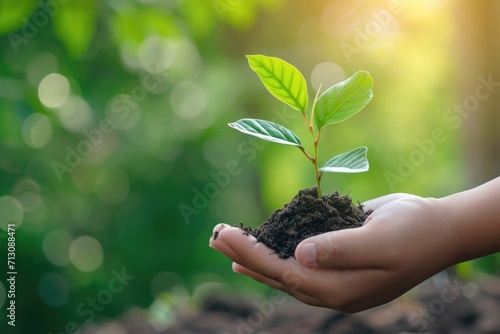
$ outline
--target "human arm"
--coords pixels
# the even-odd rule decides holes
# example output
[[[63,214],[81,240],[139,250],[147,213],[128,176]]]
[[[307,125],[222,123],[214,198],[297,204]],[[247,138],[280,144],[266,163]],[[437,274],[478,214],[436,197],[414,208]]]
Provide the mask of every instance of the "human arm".
[[[500,177],[475,188],[462,192],[457,193],[440,199],[441,205],[446,214],[446,219],[450,221],[450,228],[456,229],[459,246],[459,262],[462,262],[498,252],[500,251]]]

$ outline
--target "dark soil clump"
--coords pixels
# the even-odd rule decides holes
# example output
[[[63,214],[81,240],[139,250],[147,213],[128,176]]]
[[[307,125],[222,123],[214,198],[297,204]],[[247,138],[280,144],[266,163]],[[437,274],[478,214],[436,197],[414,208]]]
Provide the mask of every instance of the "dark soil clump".
[[[369,214],[364,212],[361,205],[354,205],[349,196],[340,196],[338,192],[327,195],[323,195],[320,200],[317,196],[317,191],[315,187],[302,190],[287,204],[281,209],[276,210],[267,221],[255,229],[249,228],[244,228],[245,232],[250,234],[256,237],[258,242],[261,242],[276,252],[280,258],[287,258],[294,255],[295,248],[301,241],[312,236],[327,232],[350,228],[354,228],[362,226]]]

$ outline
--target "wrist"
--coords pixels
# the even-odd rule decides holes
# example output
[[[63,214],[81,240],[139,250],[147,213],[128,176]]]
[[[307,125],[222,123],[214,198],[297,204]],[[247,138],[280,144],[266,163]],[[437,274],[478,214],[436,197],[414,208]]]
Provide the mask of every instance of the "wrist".
[[[500,207],[499,203],[500,195],[500,178],[473,189],[472,189],[445,197],[438,200],[440,204],[442,213],[442,222],[445,227],[453,236],[453,244],[449,247],[454,250],[456,254],[455,263],[463,262],[491,254],[500,251]]]
[[[435,200],[437,211],[437,218],[436,223],[440,225],[439,234],[443,237],[444,249],[448,257],[448,266],[454,265],[469,260],[471,251],[469,241],[466,237],[466,233],[468,222],[466,215],[464,216],[459,205],[453,195],[441,198]]]

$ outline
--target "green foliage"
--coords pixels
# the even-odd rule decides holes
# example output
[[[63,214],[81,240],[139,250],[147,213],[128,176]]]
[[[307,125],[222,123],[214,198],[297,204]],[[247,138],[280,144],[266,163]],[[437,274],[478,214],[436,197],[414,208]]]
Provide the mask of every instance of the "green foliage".
[[[18,29],[23,25],[23,21],[19,18],[26,18],[36,7],[36,2],[32,0],[19,0],[15,1],[0,1],[0,33],[3,33]]]
[[[261,55],[254,55],[252,56],[247,56],[250,67],[256,72],[266,88],[273,96],[297,110],[304,112],[307,108],[308,102],[307,84],[301,72],[292,65],[278,58],[272,57],[268,57]]]
[[[367,158],[367,147],[360,147],[341,154],[334,157],[325,163],[319,170],[323,172],[334,172],[351,173],[364,172],[369,170],[369,164]]]
[[[302,144],[299,138],[293,132],[278,124],[269,121],[254,119],[250,119],[242,119],[236,122],[228,124],[229,126],[243,133],[257,137],[264,140],[281,144],[297,146],[302,147]]]
[[[61,8],[59,14],[53,17],[54,27],[54,31],[64,43],[71,54],[76,57],[80,57],[86,52],[94,34],[96,18],[95,5],[95,1],[83,0],[73,0]]]
[[[341,122],[351,117],[363,109],[372,99],[372,85],[373,81],[369,73],[365,71],[359,71],[346,80],[333,86],[328,89],[320,96],[316,102],[314,112],[314,119],[319,129],[327,125]]]
[[[318,193],[318,198],[322,196],[320,183],[323,172],[354,173],[368,171],[367,147],[361,147],[339,155],[331,159],[322,167],[318,169],[318,148],[320,140],[321,128],[329,124],[339,123],[349,118],[364,108],[372,98],[372,79],[369,73],[365,71],[359,71],[346,80],[330,87],[318,98],[317,95],[314,101],[310,120],[307,119],[306,112],[308,103],[307,84],[301,72],[296,68],[282,59],[260,55],[247,56],[250,67],[256,72],[266,88],[272,95],[293,108],[302,112],[306,126],[312,135],[314,142],[314,152],[312,156],[303,148],[300,140],[293,132],[278,124],[261,120],[251,119],[243,119],[228,125],[239,131],[265,140],[282,144],[298,146],[307,158],[313,163],[316,176],[316,181]],[[313,123],[314,118],[316,129]]]

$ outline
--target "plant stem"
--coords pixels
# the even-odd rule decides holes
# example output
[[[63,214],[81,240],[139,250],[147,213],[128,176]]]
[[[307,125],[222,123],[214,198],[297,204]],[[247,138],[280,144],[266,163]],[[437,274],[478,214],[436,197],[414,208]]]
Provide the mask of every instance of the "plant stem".
[[[312,124],[309,123],[305,112],[303,110],[302,114],[304,119],[305,124],[307,128],[311,133],[314,139],[314,130]],[[306,150],[302,147],[300,147],[300,149],[306,157],[309,160],[314,163],[314,158],[309,155]]]
[[[309,155],[305,150],[303,147],[299,147],[299,148],[303,153],[306,157],[307,159],[314,163],[314,158]]]
[[[313,162],[315,170],[317,187],[318,198],[321,198],[322,195],[321,188],[320,184],[322,176],[322,172],[320,170],[319,172],[318,163],[318,149],[320,138],[321,129],[319,128],[318,128],[316,141],[315,139],[314,144],[314,155]]]
[[[307,117],[305,111],[302,111],[302,117],[304,117],[304,121],[306,124],[307,129],[310,131],[311,131],[311,124],[310,126],[308,119],[307,121]]]
[[[305,113],[306,112],[302,112],[305,124],[307,128],[311,134],[314,141],[314,157],[311,157],[303,147],[300,147],[300,149],[306,157],[309,160],[313,163],[315,171],[318,195],[318,198],[321,198],[321,191],[320,186],[321,174],[318,169],[318,152],[317,145],[318,147],[319,137],[320,133],[318,128],[318,136],[315,140],[315,133],[313,123],[313,112],[311,114],[311,118],[310,122],[309,122]],[[314,109],[314,104],[316,103],[317,95],[313,104],[313,111]]]
[[[318,99],[319,94],[321,90],[322,84],[320,86],[316,93],[312,107],[311,112],[310,118],[310,122],[308,122],[307,118],[304,112],[303,113],[304,118],[306,125],[310,132],[314,141],[314,158],[311,157],[303,150],[304,153],[313,164],[314,166],[316,178],[317,190],[318,198],[322,197],[321,185],[320,184],[322,176],[322,172],[319,171],[318,164],[318,149],[320,137],[320,128],[318,125],[318,131],[317,136],[315,139],[314,116],[314,112],[316,103]]]

